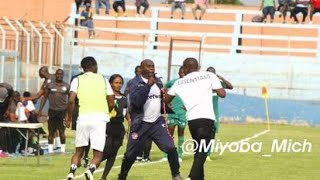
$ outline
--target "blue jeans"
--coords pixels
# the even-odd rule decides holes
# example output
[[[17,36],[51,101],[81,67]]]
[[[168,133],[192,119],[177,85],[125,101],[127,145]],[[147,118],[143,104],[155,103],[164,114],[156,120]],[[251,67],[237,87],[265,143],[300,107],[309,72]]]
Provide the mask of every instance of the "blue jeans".
[[[110,3],[109,0],[96,0],[95,2],[95,6],[96,14],[100,15],[99,14],[99,10],[103,5],[105,8],[105,13],[108,14],[109,12],[110,7]]]

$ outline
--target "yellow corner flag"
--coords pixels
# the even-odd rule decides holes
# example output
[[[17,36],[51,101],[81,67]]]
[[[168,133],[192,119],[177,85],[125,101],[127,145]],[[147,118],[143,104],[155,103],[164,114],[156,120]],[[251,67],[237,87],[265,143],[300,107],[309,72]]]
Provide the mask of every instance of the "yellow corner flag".
[[[265,110],[267,121],[267,125],[269,131],[270,129],[270,124],[269,115],[268,102],[267,104],[268,92],[267,87],[265,83],[264,82],[261,88],[261,95],[264,100],[265,104]]]
[[[261,94],[264,99],[268,98],[268,93],[266,85],[262,85],[261,90]]]

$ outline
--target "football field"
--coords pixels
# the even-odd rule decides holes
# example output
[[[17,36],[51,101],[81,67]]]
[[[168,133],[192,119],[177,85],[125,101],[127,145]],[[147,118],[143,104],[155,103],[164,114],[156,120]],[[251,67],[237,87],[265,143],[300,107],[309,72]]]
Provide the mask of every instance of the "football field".
[[[271,130],[266,132],[267,126],[263,124],[222,124],[220,127],[220,132],[217,136],[217,140],[213,147],[225,147],[223,152],[218,148],[214,149],[211,156],[212,160],[205,163],[205,179],[209,180],[214,179],[238,179],[260,180],[267,179],[277,180],[288,179],[292,180],[299,179],[316,179],[320,177],[320,127],[312,127],[281,125],[271,125]],[[37,166],[37,157],[20,157],[0,158],[0,179],[11,180],[52,180],[65,179],[68,172],[71,156],[74,149],[74,132],[67,129],[67,154],[61,154],[45,155],[40,157],[40,166]],[[168,162],[161,161],[163,154],[153,143],[151,155],[152,163],[135,163],[128,176],[128,180],[167,180],[171,179]],[[107,179],[115,180],[120,169],[121,160],[125,149],[126,138],[124,144],[120,150],[115,164]],[[193,160],[193,155],[184,155],[181,165],[181,175],[186,179]],[[78,168],[76,175],[76,179],[85,179],[83,175],[85,168]],[[99,169],[94,174],[95,179],[99,179],[102,173],[105,162],[103,162]],[[190,134],[187,128],[185,140],[190,139]],[[240,140],[245,140],[241,147]]]

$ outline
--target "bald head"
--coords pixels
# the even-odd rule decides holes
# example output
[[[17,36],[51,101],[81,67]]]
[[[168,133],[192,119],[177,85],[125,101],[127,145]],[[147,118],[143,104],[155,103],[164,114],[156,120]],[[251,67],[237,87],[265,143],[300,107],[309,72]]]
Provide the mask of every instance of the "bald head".
[[[210,66],[211,67],[208,67],[206,71],[211,72],[215,74],[216,74],[216,72],[215,68],[214,68]]]
[[[188,57],[190,58],[186,58],[183,63],[184,73],[187,74],[192,73],[190,72],[198,71],[199,67],[198,61],[194,58]]]
[[[44,66],[43,66],[39,69],[39,77],[42,78],[46,78],[49,74],[48,67]]]
[[[153,61],[149,59],[146,59],[142,61],[140,67],[141,65],[141,74],[143,77],[148,79],[150,76],[154,76],[155,70],[154,64]]]

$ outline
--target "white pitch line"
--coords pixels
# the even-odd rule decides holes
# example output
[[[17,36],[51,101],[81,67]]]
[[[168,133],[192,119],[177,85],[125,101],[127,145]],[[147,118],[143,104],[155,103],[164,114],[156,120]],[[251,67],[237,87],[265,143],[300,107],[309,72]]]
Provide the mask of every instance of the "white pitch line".
[[[252,139],[254,139],[260,136],[269,132],[271,130],[267,129],[269,130],[265,130],[259,133],[257,133],[249,137],[242,139],[238,141],[235,141],[235,143],[239,143],[244,141],[248,141]]]
[[[134,163],[133,166],[143,166],[153,164],[164,162],[167,162],[165,161],[164,161],[160,159],[161,160],[155,161],[154,161],[143,163]],[[95,174],[103,171],[104,169],[105,168],[101,168],[97,169],[94,173]],[[74,179],[78,179],[84,177],[84,174],[80,174],[82,175],[75,176]],[[116,166],[112,167],[112,169],[117,169],[121,168],[121,165]],[[123,155],[118,155],[120,156],[124,157],[123,156]],[[119,158],[118,156],[116,157]],[[62,180],[64,180],[63,178]]]
[[[239,143],[244,141],[248,141],[252,139],[254,139],[269,132],[271,130],[267,129],[269,130],[265,130],[259,133],[257,133],[249,137],[242,139],[238,141],[234,141],[235,143]],[[164,162],[167,162],[165,161],[164,161],[160,159],[161,160],[155,161],[153,161],[145,163],[134,163],[133,166],[143,166],[153,164]],[[97,169],[94,173],[94,174],[97,173],[101,172],[105,169],[104,168],[101,168]],[[84,174],[80,174],[82,175],[75,176],[74,179],[78,179],[84,177]],[[122,166],[120,165],[112,167],[112,169],[118,169]],[[121,157],[123,157],[123,155],[119,155],[115,158],[117,159]],[[66,179],[62,179],[60,180],[64,180]]]

